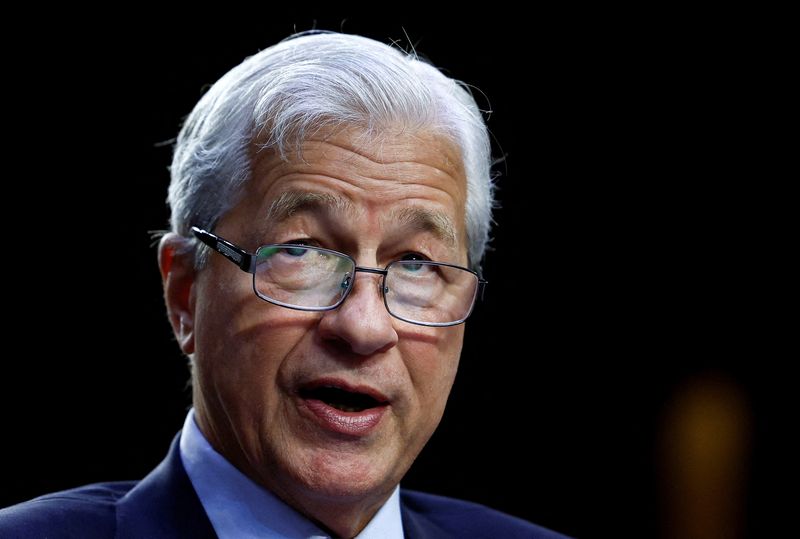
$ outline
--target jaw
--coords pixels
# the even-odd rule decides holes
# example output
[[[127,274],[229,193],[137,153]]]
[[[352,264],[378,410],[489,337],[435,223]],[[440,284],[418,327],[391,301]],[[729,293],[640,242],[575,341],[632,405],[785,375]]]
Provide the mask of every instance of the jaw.
[[[321,434],[318,427],[311,428],[295,421],[292,427],[273,432],[270,437],[281,442],[268,447],[261,446],[257,452],[261,436],[250,439],[238,439],[231,431],[233,426],[225,415],[223,425],[202,399],[195,398],[195,417],[201,430],[213,447],[246,475],[270,491],[296,510],[321,526],[341,537],[352,537],[361,531],[390,496],[405,471],[398,471],[395,466],[401,454],[382,443],[393,438],[387,434],[368,441],[347,439],[326,432]],[[234,445],[222,441],[238,440]],[[253,459],[254,453],[259,455],[257,462]],[[197,396],[198,390],[196,385],[194,391]]]
[[[341,537],[354,537],[364,528],[389,498],[405,472],[393,469],[398,455],[384,456],[382,451],[374,449],[371,444],[362,444],[338,440],[326,443],[293,442],[293,454],[273,455],[282,462],[276,462],[278,470],[267,470],[263,478],[263,485],[291,506],[322,527]]]
[[[284,427],[281,431],[286,447],[274,447],[275,453],[272,457],[278,461],[278,473],[284,471],[291,483],[295,482],[311,496],[317,495],[332,500],[339,498],[350,501],[360,498],[370,498],[375,492],[381,497],[384,492],[392,490],[405,472],[404,453],[401,449],[398,421],[391,406],[380,409],[377,423],[368,427],[364,433],[357,428],[355,433],[320,418],[304,399],[297,397],[288,400]],[[362,416],[371,412],[362,413],[340,413],[344,416]]]

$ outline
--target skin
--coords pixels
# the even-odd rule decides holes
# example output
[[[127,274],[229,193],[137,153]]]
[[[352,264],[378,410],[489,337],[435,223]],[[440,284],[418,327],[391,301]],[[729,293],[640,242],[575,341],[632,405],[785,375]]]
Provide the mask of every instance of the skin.
[[[383,303],[377,275],[358,273],[351,294],[339,309],[322,313],[303,312],[268,304],[252,293],[252,277],[219,255],[212,254],[206,267],[196,273],[190,256],[179,254],[180,239],[171,233],[162,240],[158,254],[169,317],[182,351],[193,358],[194,408],[199,427],[214,448],[247,475],[324,528],[342,537],[353,537],[363,529],[396,487],[439,423],[455,377],[463,341],[464,326],[433,328],[414,325],[390,317]],[[253,252],[261,244],[301,240],[352,255],[360,266],[381,267],[411,252],[436,260],[467,266],[465,222],[466,181],[460,153],[447,139],[428,132],[393,131],[372,139],[353,129],[334,133],[321,131],[303,144],[302,155],[291,154],[287,162],[266,150],[253,156],[253,176],[240,203],[222,218],[214,232]],[[352,384],[373,387],[390,399],[390,406],[376,429],[365,437],[351,437],[325,430],[303,413],[297,394],[298,386],[323,377],[334,377]],[[281,223],[265,223],[271,203],[288,190],[308,190],[345,197],[351,204],[349,209],[299,211]],[[409,206],[438,212],[450,219],[457,236],[451,245],[429,231],[398,224],[387,217]]]

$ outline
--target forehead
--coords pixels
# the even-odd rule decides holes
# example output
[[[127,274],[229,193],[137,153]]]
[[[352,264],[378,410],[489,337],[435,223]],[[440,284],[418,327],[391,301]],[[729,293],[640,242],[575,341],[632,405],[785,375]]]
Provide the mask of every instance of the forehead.
[[[321,130],[283,158],[270,150],[261,150],[252,155],[253,175],[246,189],[242,211],[251,219],[266,219],[274,210],[274,204],[286,198],[287,193],[311,192],[323,195],[320,200],[325,201],[325,193],[346,200],[348,204],[331,204],[334,210],[351,213],[378,210],[386,215],[410,207],[425,208],[448,216],[462,237],[465,223],[466,179],[460,150],[447,137],[430,132],[401,130],[385,131],[375,136],[356,129],[347,129],[334,132]]]

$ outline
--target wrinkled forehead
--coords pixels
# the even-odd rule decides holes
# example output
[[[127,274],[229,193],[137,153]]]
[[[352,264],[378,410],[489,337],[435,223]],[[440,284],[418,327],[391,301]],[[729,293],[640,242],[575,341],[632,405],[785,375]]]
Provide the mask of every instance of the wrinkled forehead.
[[[252,156],[252,175],[245,198],[251,206],[250,218],[276,223],[285,220],[300,211],[311,209],[357,218],[364,209],[381,208],[387,218],[394,218],[429,229],[442,238],[465,243],[466,180],[462,157],[458,148],[448,137],[427,131],[391,130],[372,134],[360,129],[320,130],[282,155],[276,150],[255,144]]]
[[[296,190],[291,188],[281,192],[280,196],[269,204],[265,217],[263,231],[279,225],[299,215],[314,215],[326,217],[333,221],[357,221],[367,218],[363,208],[355,205],[347,198],[330,192],[313,190]],[[393,205],[381,214],[381,219],[397,228],[404,228],[410,231],[426,231],[450,249],[457,250],[459,233],[453,219],[447,212],[440,209],[408,203]]]
[[[272,136],[261,132],[250,146],[252,167],[257,176],[268,167],[307,165],[323,162],[327,164],[340,163],[369,170],[383,168],[398,172],[402,171],[403,165],[418,164],[424,165],[462,181],[461,187],[466,191],[466,179],[463,155],[459,146],[451,136],[439,130],[392,127],[384,129],[368,129],[356,126],[341,127],[324,127],[303,136],[299,134],[288,139],[294,141],[280,148],[270,146],[267,142]]]

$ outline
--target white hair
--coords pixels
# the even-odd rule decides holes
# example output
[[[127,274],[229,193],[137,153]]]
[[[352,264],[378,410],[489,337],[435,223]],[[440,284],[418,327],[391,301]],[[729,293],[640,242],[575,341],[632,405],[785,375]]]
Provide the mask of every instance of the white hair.
[[[222,216],[238,202],[243,186],[251,177],[251,159],[256,138],[260,148],[275,148],[284,159],[288,150],[299,147],[305,139],[321,128],[359,126],[369,136],[398,125],[414,129],[428,129],[453,141],[460,150],[467,179],[466,223],[469,265],[478,271],[489,239],[494,201],[489,135],[480,110],[465,84],[448,77],[416,56],[364,37],[327,32],[309,32],[293,36],[248,58],[217,81],[196,105],[179,133],[173,156],[168,201],[171,208],[171,227],[174,232],[188,239],[192,225],[212,230]]]

